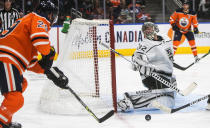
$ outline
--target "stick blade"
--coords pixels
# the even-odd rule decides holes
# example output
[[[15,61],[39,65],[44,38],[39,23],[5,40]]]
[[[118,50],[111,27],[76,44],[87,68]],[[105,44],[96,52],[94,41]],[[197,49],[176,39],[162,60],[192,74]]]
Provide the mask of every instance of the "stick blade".
[[[185,71],[187,68],[185,67],[183,67],[175,63],[173,63],[173,66],[178,69]]]
[[[172,109],[165,106],[158,102],[158,101],[155,100],[151,102],[152,106],[161,110],[168,113],[172,113],[171,112]]]
[[[185,96],[189,95],[197,86],[197,85],[194,81],[193,83],[189,85],[186,89],[182,91],[182,94]]]
[[[114,115],[114,110],[112,110],[109,112],[104,116],[97,121],[100,123],[101,123],[108,119],[112,116]]]

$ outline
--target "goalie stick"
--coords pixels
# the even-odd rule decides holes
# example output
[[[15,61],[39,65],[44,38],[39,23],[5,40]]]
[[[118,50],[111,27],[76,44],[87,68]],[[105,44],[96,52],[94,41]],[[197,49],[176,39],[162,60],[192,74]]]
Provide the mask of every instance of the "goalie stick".
[[[184,71],[192,66],[196,63],[198,62],[194,62],[192,63],[186,67],[183,67],[175,63],[173,63],[173,66],[176,68]],[[199,61],[205,57],[210,54],[210,50],[209,49],[208,53],[204,54],[202,57],[201,56]]]
[[[191,84],[184,90],[183,91],[179,89],[175,86],[162,78],[162,77],[157,74],[153,72],[152,71],[151,76],[168,87],[173,90],[179,93],[180,95],[185,96],[191,93],[197,86],[197,84],[193,82],[192,84]],[[126,60],[132,64],[134,63],[132,61],[128,59],[124,56],[115,50],[111,48],[111,47],[100,41],[99,44],[100,44],[110,50]],[[167,74],[167,73],[160,71],[155,71],[158,73]]]
[[[114,110],[109,111],[108,113],[101,118],[98,118],[94,113],[81,99],[75,92],[75,91],[68,86],[68,89],[80,103],[81,105],[82,103],[82,105],[90,114],[91,115],[100,123],[101,123],[108,119],[112,116],[114,115]],[[52,68],[50,69],[54,75],[58,78],[61,76]]]
[[[152,102],[152,105],[157,108],[165,112],[170,113],[174,113],[188,107],[200,102],[208,98],[210,98],[210,94],[205,96],[204,96],[200,98],[189,103],[179,107],[172,109],[162,104],[155,100]]]

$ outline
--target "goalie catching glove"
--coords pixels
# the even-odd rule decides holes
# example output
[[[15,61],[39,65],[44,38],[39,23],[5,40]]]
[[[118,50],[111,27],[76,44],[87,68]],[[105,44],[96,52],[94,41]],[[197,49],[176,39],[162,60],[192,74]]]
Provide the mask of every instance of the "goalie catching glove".
[[[45,75],[46,73],[47,78],[53,81],[55,85],[63,89],[68,89],[68,79],[61,70],[60,70],[56,67],[52,67],[52,68],[45,70]]]

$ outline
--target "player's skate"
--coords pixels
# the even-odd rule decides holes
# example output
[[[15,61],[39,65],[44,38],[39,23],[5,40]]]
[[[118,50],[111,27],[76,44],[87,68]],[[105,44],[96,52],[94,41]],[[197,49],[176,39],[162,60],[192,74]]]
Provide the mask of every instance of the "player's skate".
[[[124,94],[124,99],[119,101],[117,104],[120,109],[124,112],[127,112],[133,110],[133,105],[129,97],[129,94],[127,93]]]
[[[12,122],[8,125],[4,124],[1,122],[0,123],[0,128],[22,128],[22,125],[21,124],[16,122]]]
[[[206,109],[210,111],[210,97],[207,102],[207,106]]]
[[[197,56],[194,56],[195,60],[194,64],[195,63],[196,63],[201,59]]]

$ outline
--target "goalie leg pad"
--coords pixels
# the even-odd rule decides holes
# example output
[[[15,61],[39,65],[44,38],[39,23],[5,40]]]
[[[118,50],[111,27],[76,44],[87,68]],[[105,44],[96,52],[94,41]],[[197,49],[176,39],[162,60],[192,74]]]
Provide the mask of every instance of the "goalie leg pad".
[[[174,91],[172,91],[169,89],[158,89],[154,90],[146,90],[142,91],[132,92],[127,93],[127,98],[128,96],[133,106],[133,109],[149,110],[154,109],[158,109],[154,107],[153,107],[151,103],[154,100],[156,100],[161,103],[169,107],[173,107],[175,104],[175,103],[174,99],[175,95]]]

